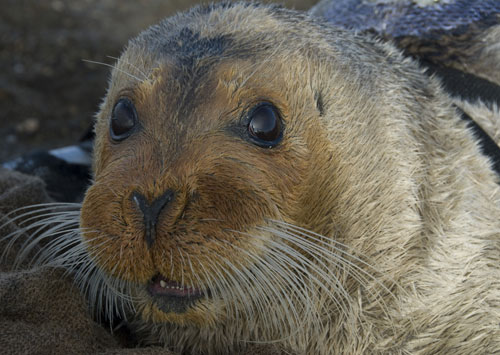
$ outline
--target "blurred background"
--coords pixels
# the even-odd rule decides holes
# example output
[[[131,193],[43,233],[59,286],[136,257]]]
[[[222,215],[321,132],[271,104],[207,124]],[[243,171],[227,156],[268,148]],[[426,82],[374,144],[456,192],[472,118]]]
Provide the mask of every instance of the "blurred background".
[[[162,18],[202,2],[198,0],[1,0],[0,25],[0,162],[6,161],[38,148],[45,149],[75,144],[90,125],[107,86],[109,68],[82,61],[89,60],[112,64],[129,38]],[[287,7],[302,10],[310,8],[318,0],[286,0],[276,1]]]

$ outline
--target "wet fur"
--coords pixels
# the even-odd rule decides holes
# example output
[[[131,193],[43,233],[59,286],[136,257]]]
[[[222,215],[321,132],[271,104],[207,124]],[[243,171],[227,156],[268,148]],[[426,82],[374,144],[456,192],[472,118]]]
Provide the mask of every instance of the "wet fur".
[[[231,353],[254,342],[273,342],[290,353],[325,354],[393,353],[398,354],[500,353],[500,196],[497,177],[437,80],[427,77],[414,61],[403,57],[392,45],[338,30],[302,14],[280,8],[240,3],[200,7],[161,22],[131,41],[112,72],[111,84],[97,119],[93,184],[83,201],[79,227],[74,212],[56,213],[52,220],[58,227],[32,241],[31,248],[42,239],[54,238],[35,263],[61,265],[72,271],[93,306],[126,318],[144,344],[159,343],[176,350],[198,353]],[[155,307],[144,287],[158,271],[185,284],[211,290],[213,296],[202,300],[184,314],[165,314]],[[273,102],[282,114],[285,126],[283,141],[273,149],[259,148],[247,140],[241,121],[248,109],[260,101]],[[176,201],[161,217],[158,237],[151,250],[146,247],[140,215],[129,199],[136,189],[151,199],[168,189],[177,191]],[[135,102],[142,128],[122,143],[110,142],[108,120],[115,101],[125,95]]]

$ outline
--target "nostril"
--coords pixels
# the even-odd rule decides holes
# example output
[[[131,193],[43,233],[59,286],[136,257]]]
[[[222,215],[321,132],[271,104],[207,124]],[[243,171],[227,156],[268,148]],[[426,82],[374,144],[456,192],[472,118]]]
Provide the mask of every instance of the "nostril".
[[[160,213],[164,207],[165,207],[175,198],[175,194],[173,190],[168,190],[163,194],[149,203],[144,195],[136,191],[132,193],[131,198],[133,202],[137,205],[143,216],[145,233],[145,239],[147,244],[149,248],[153,245],[156,235],[156,227]]]

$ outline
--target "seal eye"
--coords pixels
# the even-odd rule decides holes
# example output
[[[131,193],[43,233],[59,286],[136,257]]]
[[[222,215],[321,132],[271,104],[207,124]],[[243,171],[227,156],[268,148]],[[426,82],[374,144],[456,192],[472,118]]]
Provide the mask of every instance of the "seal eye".
[[[131,135],[133,131],[137,124],[137,114],[135,108],[133,104],[130,100],[126,99],[120,99],[115,105],[113,109],[111,118],[110,123],[110,128],[111,138],[116,141],[120,141],[125,139]]]
[[[272,104],[262,104],[253,109],[249,115],[248,132],[253,143],[254,143],[262,147],[266,147],[271,148],[278,144],[282,137],[282,126],[280,117],[276,108]]]

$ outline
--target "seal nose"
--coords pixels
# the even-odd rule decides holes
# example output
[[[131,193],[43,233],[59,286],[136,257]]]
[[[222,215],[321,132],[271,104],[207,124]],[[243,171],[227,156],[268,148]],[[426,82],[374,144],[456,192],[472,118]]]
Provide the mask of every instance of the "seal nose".
[[[138,207],[143,214],[145,233],[145,238],[148,248],[151,248],[155,240],[156,234],[156,227],[158,220],[159,215],[162,209],[170,203],[174,198],[174,191],[168,189],[166,192],[154,200],[150,204],[148,201],[142,194],[136,191],[132,194],[131,198]]]

